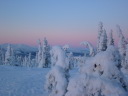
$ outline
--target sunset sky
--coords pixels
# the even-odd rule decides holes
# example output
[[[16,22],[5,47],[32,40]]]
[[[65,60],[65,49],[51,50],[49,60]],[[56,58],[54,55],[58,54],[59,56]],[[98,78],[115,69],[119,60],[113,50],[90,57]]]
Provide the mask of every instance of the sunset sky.
[[[79,46],[80,41],[89,41],[94,45],[96,45],[97,40],[98,28],[98,24],[101,20],[102,21],[107,32],[108,34],[112,28],[113,29],[115,38],[117,42],[116,28],[116,24],[119,24],[121,27],[126,38],[127,36],[128,38],[128,0],[0,0],[0,43],[19,43],[31,45],[37,45],[37,41],[39,38],[42,39],[46,37],[51,45],[65,44],[69,44],[73,46]]]

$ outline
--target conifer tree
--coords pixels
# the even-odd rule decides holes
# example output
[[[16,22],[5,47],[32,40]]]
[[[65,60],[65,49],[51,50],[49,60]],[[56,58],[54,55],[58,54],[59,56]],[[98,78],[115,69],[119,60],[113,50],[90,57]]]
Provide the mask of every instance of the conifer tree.
[[[108,47],[110,45],[114,45],[113,33],[112,29],[109,34],[108,41]]]
[[[15,64],[15,59],[13,49],[12,50],[10,43],[7,48],[7,50],[5,54],[5,65],[15,65],[14,62]]]
[[[119,25],[117,25],[117,32],[119,36],[118,47],[118,48],[120,55],[121,61],[121,65],[123,68],[125,63],[126,49],[126,41],[121,29]]]
[[[100,44],[100,39],[101,35],[103,32],[103,23],[101,22],[99,22],[98,35],[97,48],[97,52],[101,51],[100,50],[99,48]]]
[[[100,37],[99,48],[99,53],[101,51],[105,51],[107,48],[107,36],[105,28],[104,30]]]

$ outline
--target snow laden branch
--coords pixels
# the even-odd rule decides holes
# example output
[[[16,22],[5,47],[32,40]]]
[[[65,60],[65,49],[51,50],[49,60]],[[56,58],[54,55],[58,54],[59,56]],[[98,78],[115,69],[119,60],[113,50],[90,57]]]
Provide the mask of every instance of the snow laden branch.
[[[94,48],[93,47],[91,43],[87,41],[84,41],[80,43],[80,45],[84,45],[89,48],[90,52],[89,54],[90,56],[94,56],[95,54]]]

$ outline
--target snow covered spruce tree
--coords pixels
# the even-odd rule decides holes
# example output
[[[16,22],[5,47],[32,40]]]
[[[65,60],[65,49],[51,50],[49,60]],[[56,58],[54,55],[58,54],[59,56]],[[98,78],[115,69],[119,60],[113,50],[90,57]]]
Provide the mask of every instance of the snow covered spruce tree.
[[[126,42],[125,38],[122,33],[122,31],[119,25],[117,25],[117,32],[119,36],[118,47],[118,49],[120,54],[121,62],[121,66],[124,67],[125,67],[125,63],[126,49]]]
[[[99,49],[100,43],[100,39],[101,35],[103,32],[103,23],[101,22],[99,22],[98,35],[97,48],[97,52],[101,51]]]
[[[103,32],[100,37],[99,48],[99,53],[101,51],[105,51],[107,48],[107,37],[106,30],[104,28]]]
[[[107,30],[103,29],[103,23],[101,22],[100,21],[99,26],[98,36],[97,49],[97,53],[103,51],[105,51],[107,48],[107,36],[106,31]]]
[[[51,62],[50,51],[50,47],[46,38],[44,38],[43,47],[43,53],[45,60],[44,58],[45,62],[45,63],[43,67],[50,67]]]
[[[50,57],[51,59],[50,54],[50,45],[49,47],[48,42],[46,38],[44,38],[42,48],[41,46],[41,42],[39,45],[39,53],[38,57],[39,61],[39,67],[38,65],[39,68],[46,67],[50,67],[51,62]]]
[[[108,47],[106,51],[103,51],[97,54],[93,57],[88,58],[86,61],[86,62],[82,68],[81,66],[80,73],[73,78],[70,79],[67,90],[68,90],[65,96],[128,96],[128,82],[118,67],[118,62],[119,56],[118,52],[114,46],[112,45]]]
[[[4,49],[0,48],[0,65],[3,65],[4,63],[4,56],[5,58],[4,54],[3,50]]]
[[[108,37],[108,47],[110,45],[114,45],[113,32],[112,30],[111,30]]]
[[[69,75],[68,71],[69,69],[69,65],[70,64],[66,63],[66,56],[65,52],[62,48],[58,46],[54,46],[51,51],[51,56],[53,63],[52,61],[53,65],[52,63],[53,66],[50,68],[52,68],[48,74],[47,73],[46,79],[46,83],[45,87],[47,91],[48,91],[50,95],[48,96],[65,96],[66,91],[67,93],[67,88]]]
[[[128,70],[128,43],[126,46],[126,51],[125,62],[124,67],[125,65],[124,69]]]
[[[5,54],[5,65],[15,65],[15,59],[13,50],[10,44],[8,44],[7,50]]]
[[[42,53],[42,45],[40,39],[38,41],[38,52],[36,56],[37,62],[39,64],[40,61],[41,63]],[[38,66],[39,66],[40,65],[38,65]]]

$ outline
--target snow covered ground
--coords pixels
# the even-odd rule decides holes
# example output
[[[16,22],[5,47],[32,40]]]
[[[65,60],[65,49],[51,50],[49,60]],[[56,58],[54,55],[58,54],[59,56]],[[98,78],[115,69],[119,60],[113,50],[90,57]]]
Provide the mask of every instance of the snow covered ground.
[[[7,66],[2,66],[1,64],[0,69],[0,96],[48,96],[48,94],[44,88],[45,81],[45,77],[47,73],[51,69],[47,68],[29,68],[23,67]],[[70,73],[71,77],[72,76],[76,75],[76,70],[72,70]]]
[[[29,69],[31,68],[18,67],[4,66],[0,66],[0,96],[48,96],[45,90],[44,91],[45,76],[49,70],[48,68],[33,68]]]

